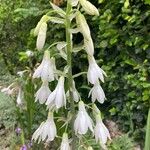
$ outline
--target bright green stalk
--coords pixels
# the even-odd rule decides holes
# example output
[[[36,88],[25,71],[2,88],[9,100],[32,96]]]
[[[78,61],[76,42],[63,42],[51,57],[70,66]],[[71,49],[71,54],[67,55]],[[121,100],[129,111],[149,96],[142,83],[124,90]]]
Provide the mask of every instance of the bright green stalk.
[[[67,4],[66,19],[66,34],[67,50],[67,64],[69,67],[68,76],[68,80],[69,94],[69,98],[71,105],[70,104],[71,109],[71,113],[73,117],[72,116],[71,124],[72,140],[73,138],[72,145],[72,149],[75,150],[76,148],[76,137],[74,132],[74,128],[75,112],[75,108],[74,104],[73,95],[71,89],[73,88],[71,88],[73,83],[72,68],[72,42],[71,35],[69,30],[71,25],[71,22],[69,18],[70,13],[72,9],[71,3],[70,0],[67,0]]]
[[[150,150],[150,107],[149,109],[147,121],[147,125],[146,134],[145,142],[145,146],[144,150]]]

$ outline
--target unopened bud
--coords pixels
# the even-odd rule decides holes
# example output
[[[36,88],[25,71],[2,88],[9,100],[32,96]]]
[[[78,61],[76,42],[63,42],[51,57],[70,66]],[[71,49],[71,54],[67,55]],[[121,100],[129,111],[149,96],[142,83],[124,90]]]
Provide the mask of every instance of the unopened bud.
[[[91,36],[89,27],[84,16],[85,15],[82,15],[79,11],[76,16],[76,19],[77,25],[81,33],[83,34],[84,38],[89,39]]]
[[[50,18],[49,16],[45,15],[44,15],[38,23],[35,29],[34,30],[34,36],[37,36],[39,33],[40,28],[43,22],[47,22]]]
[[[95,15],[99,16],[99,12],[97,8],[92,4],[88,1],[86,0],[79,0],[80,2],[80,3],[87,14],[91,15]]]
[[[41,50],[44,46],[46,38],[47,27],[47,23],[43,22],[41,25],[41,27],[40,27],[37,39],[36,46],[38,50]]]

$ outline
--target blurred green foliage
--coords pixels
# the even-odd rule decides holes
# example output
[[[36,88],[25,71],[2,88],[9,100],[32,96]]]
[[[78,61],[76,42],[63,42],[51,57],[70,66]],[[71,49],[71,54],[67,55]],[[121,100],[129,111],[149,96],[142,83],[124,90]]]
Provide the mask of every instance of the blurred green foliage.
[[[110,145],[108,147],[109,149],[114,150],[133,150],[134,148],[133,140],[132,139],[128,137],[129,136],[125,134],[125,135],[120,136],[113,139],[112,143],[110,143]]]
[[[108,76],[104,85],[102,85],[105,90],[107,100],[103,106],[99,106],[104,112],[106,116],[110,116],[119,123],[124,131],[131,131],[137,139],[141,140],[144,138],[143,129],[146,124],[146,120],[148,109],[150,105],[149,101],[150,97],[150,43],[150,6],[148,0],[143,1],[141,0],[113,0],[109,1],[105,0],[91,0],[92,3],[99,8],[100,13],[100,17],[93,17],[86,15],[87,21],[90,27],[95,46],[95,56],[98,61],[98,63],[106,72]],[[40,0],[40,1],[31,0],[26,2],[22,0],[18,1],[4,1],[1,2],[0,9],[0,44],[1,48],[0,50],[1,56],[10,73],[14,74],[17,70],[22,69],[29,65],[30,62],[26,59],[22,59],[20,53],[29,50],[36,51],[35,46],[36,38],[29,33],[34,28],[41,17],[50,8],[49,1]],[[47,36],[46,46],[56,41],[64,41],[64,36],[63,27],[60,25],[49,24],[49,28]],[[79,52],[78,56],[74,55],[75,61],[73,62],[74,66],[73,71],[75,73],[86,70],[88,66],[87,63],[86,55],[83,51]],[[78,83],[77,87],[82,93],[83,98],[87,98],[89,87],[85,86],[87,82],[85,77],[81,77],[76,79]],[[76,34],[73,39],[76,45],[80,44],[82,38],[81,34]],[[35,54],[32,64],[38,62]],[[58,61],[57,63],[60,68],[63,63]]]
[[[100,17],[97,19],[92,19],[96,21],[92,25],[96,28],[90,28],[93,29],[93,36],[96,41],[96,53],[97,59],[103,59],[99,64],[103,66],[102,67],[107,73],[106,83],[104,84],[106,93],[108,99],[105,105],[112,116],[122,124],[122,129],[133,132],[137,130],[140,133],[134,132],[140,135],[135,137],[141,139],[143,138],[141,133],[144,131],[139,129],[145,127],[147,116],[147,112],[150,105],[149,101],[150,97],[150,91],[149,93],[150,85],[150,47],[149,42],[150,44],[150,6],[144,4],[142,0],[132,1],[123,0],[117,1],[114,0],[110,2],[104,1],[100,4]]]

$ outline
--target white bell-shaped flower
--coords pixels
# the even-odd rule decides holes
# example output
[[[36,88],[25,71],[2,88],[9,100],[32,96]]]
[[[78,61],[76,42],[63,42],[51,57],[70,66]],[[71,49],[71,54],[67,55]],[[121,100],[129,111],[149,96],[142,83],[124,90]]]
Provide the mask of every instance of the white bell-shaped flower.
[[[35,97],[35,102],[39,101],[40,104],[46,103],[45,102],[49,96],[51,92],[48,85],[48,81],[43,81],[42,85],[38,91],[36,92]]]
[[[91,90],[90,89],[89,96],[92,95],[92,100],[93,104],[97,99],[99,101],[97,102],[104,103],[105,98],[106,100],[105,94],[100,84],[99,85],[99,80],[98,82],[94,84],[93,88]]]
[[[39,50],[41,50],[44,46],[46,38],[47,27],[47,23],[45,22],[43,22],[40,27],[37,39],[36,44],[36,48]]]
[[[23,103],[23,92],[21,88],[19,88],[19,90],[16,102],[17,104],[17,106],[21,106]]]
[[[71,150],[69,143],[68,136],[68,134],[66,133],[64,133],[62,138],[61,147],[60,145],[60,150]]]
[[[84,46],[86,51],[89,56],[93,56],[94,54],[94,46],[92,38],[91,37],[88,39],[84,39]]]
[[[80,32],[82,33],[85,39],[87,39],[91,38],[91,35],[89,27],[85,18],[84,15],[83,15],[79,12],[77,12],[76,17],[76,22]]]
[[[64,87],[64,78],[65,77],[61,76],[58,81],[58,83],[55,89],[49,96],[46,102],[47,107],[49,108],[53,107],[51,106],[53,105],[58,109],[64,106],[66,106],[66,97]]]
[[[79,0],[80,3],[86,13],[90,15],[97,15],[98,16],[99,15],[99,11],[98,10],[93,4],[86,0]]]
[[[50,56],[49,51],[45,51],[44,54],[44,56],[42,62],[39,66],[35,71],[33,75],[33,78],[38,78],[42,77],[40,78],[44,81],[49,81],[49,82],[54,80],[55,75],[54,74],[55,70],[56,72],[55,68],[57,67],[55,67],[53,62],[51,58],[50,60]]]
[[[96,82],[100,79],[103,83],[104,81],[104,76],[103,75],[107,76],[106,75],[106,74],[97,64],[94,57],[92,56],[91,58],[89,55],[88,59],[89,63],[88,73],[87,74],[88,82],[90,82],[92,84],[96,84]]]
[[[93,133],[93,122],[89,115],[88,114],[85,108],[84,102],[82,101],[80,101],[79,104],[79,110],[76,118],[74,124],[75,133],[78,134],[76,133],[83,135],[81,134],[86,134],[87,130],[88,132],[88,127]]]
[[[47,140],[45,141],[48,142],[53,141],[57,134],[56,127],[56,126],[53,119],[53,113],[51,112],[50,111],[47,119],[45,122],[42,122],[38,129],[35,131],[32,137],[32,140],[40,142],[41,140],[43,141]]]
[[[102,121],[101,116],[101,114],[100,113],[96,115],[96,125],[94,130],[94,134],[95,136],[96,142],[99,142],[103,145],[105,145],[108,139],[111,139],[110,134],[108,130]]]
[[[73,86],[71,90],[73,98],[74,101],[77,102],[80,100],[80,95],[77,90],[75,86],[75,83],[73,79]],[[66,96],[69,97],[69,91],[67,91]]]

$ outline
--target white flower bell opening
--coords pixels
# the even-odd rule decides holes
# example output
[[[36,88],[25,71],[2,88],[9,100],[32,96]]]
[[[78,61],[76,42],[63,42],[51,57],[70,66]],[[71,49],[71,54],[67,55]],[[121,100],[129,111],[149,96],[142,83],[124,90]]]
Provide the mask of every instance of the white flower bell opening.
[[[91,90],[90,89],[89,96],[92,95],[92,100],[93,104],[97,99],[98,101],[98,102],[102,103],[100,104],[104,103],[105,98],[106,100],[105,94],[100,84],[99,85],[99,81],[95,84],[94,84],[93,88]]]
[[[36,92],[35,97],[35,102],[39,101],[40,104],[46,103],[45,102],[49,96],[51,92],[48,85],[48,81],[43,81],[42,85],[38,91]]]
[[[93,133],[93,122],[89,115],[88,114],[85,108],[84,102],[82,101],[80,101],[79,104],[79,110],[76,118],[74,124],[74,128],[76,135],[77,133],[83,135],[81,134],[86,134],[88,130],[88,127]]]
[[[103,144],[101,145],[105,145],[108,139],[111,139],[110,134],[108,130],[102,121],[100,113],[96,115],[96,125],[94,130],[94,134],[95,136],[96,142],[99,142]]]
[[[55,89],[49,96],[46,103],[47,107],[50,108],[54,105],[57,109],[62,108],[60,107],[66,106],[66,97],[64,87],[64,78],[65,77],[61,76],[58,81],[58,83]]]
[[[99,79],[103,82],[104,82],[104,76],[106,76],[106,74],[97,64],[94,57],[92,56],[91,58],[89,55],[88,59],[89,63],[88,73],[87,74],[88,82],[90,82],[92,84],[96,84]]]
[[[71,150],[69,143],[68,136],[68,134],[66,133],[64,133],[62,138],[61,147],[60,145],[60,150]]]
[[[53,65],[56,65],[54,64],[52,59],[50,59],[50,56],[49,51],[45,51],[44,54],[44,56],[42,62],[39,66],[35,71],[33,75],[33,78],[38,78],[42,77],[40,78],[44,81],[49,81],[49,82],[53,81],[55,76],[54,74],[55,70],[54,68],[57,68]]]
[[[49,112],[47,120],[44,122],[42,122],[38,129],[35,131],[32,137],[32,140],[40,142],[41,140],[44,141],[48,142],[53,141],[57,134],[56,127],[56,126],[53,119],[53,113],[51,112]]]

